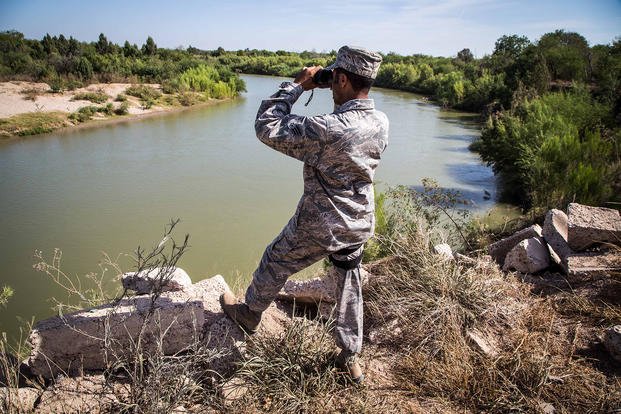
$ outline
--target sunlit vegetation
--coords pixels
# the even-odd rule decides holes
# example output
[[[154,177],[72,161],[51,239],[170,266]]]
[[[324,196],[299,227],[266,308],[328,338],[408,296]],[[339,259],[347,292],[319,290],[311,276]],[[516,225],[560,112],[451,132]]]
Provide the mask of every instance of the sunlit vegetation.
[[[67,115],[61,112],[33,112],[20,114],[7,118],[0,119],[0,137],[21,136],[33,135],[50,132],[66,125]]]
[[[521,35],[505,35],[498,39],[491,54],[477,59],[468,48],[461,49],[454,57],[435,57],[417,54],[405,56],[387,53],[374,85],[425,94],[442,106],[481,113],[485,121],[481,140],[472,145],[494,169],[503,183],[503,198],[527,208],[561,206],[569,200],[599,205],[608,201],[621,201],[620,145],[621,93],[621,38],[606,45],[590,46],[584,37],[577,33],[558,30],[544,35],[535,42]],[[326,53],[253,50],[227,51],[223,49],[203,50],[194,47],[171,49],[160,48],[150,36],[141,47],[126,41],[122,47],[108,41],[103,33],[96,42],[80,42],[71,37],[45,35],[42,40],[25,39],[20,32],[0,32],[0,80],[16,79],[48,82],[52,92],[74,89],[88,83],[121,81],[137,84],[125,93],[139,97],[144,109],[156,104],[189,106],[206,100],[234,97],[246,89],[237,72],[291,77],[304,66],[327,65],[335,61],[336,51]],[[139,83],[159,83],[164,96],[159,91]]]

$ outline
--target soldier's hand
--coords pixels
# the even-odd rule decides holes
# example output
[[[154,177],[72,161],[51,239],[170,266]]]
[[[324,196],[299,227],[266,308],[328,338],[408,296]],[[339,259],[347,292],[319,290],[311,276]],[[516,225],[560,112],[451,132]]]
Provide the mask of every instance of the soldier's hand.
[[[315,73],[322,69],[322,66],[313,66],[311,67],[304,67],[298,74],[295,78],[294,82],[302,85],[302,86],[305,91],[313,89],[318,86],[313,82],[313,77]]]

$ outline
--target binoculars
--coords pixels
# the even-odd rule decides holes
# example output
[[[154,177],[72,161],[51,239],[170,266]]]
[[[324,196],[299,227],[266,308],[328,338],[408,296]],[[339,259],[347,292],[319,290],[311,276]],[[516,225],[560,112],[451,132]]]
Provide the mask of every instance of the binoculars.
[[[333,71],[328,69],[321,69],[314,74],[313,79],[313,83],[314,83],[319,86],[326,86],[331,84],[332,82],[333,75]]]

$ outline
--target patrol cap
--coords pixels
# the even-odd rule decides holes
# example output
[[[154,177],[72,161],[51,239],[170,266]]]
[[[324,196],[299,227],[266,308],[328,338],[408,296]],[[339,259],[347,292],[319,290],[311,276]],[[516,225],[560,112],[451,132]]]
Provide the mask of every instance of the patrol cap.
[[[369,78],[373,79],[377,76],[382,58],[380,54],[359,47],[349,46],[343,46],[338,51],[335,63],[325,68],[331,70],[337,68],[341,68],[353,73]]]

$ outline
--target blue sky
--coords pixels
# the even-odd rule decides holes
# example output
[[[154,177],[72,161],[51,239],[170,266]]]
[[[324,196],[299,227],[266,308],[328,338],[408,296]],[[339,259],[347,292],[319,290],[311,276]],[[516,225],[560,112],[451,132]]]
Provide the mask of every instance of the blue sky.
[[[363,46],[386,53],[392,51],[402,54],[422,53],[437,56],[452,56],[467,46],[477,56],[491,53],[496,40],[504,34],[520,34],[536,41],[542,34],[559,29],[578,32],[587,38],[590,44],[607,44],[621,34],[621,0],[562,1],[552,0],[493,1],[489,0],[414,0],[410,1],[346,0],[290,2],[281,0],[248,1],[204,0],[169,1],[163,0],[140,1],[36,0],[0,0],[0,30],[18,30],[27,37],[39,39],[46,34],[71,36],[83,41],[94,41],[102,31],[111,41],[121,44],[126,40],[141,45],[150,34],[159,46],[171,48],[190,45],[204,49],[214,49],[221,46],[228,50],[249,48],[300,51],[305,50],[330,51],[346,44]]]

